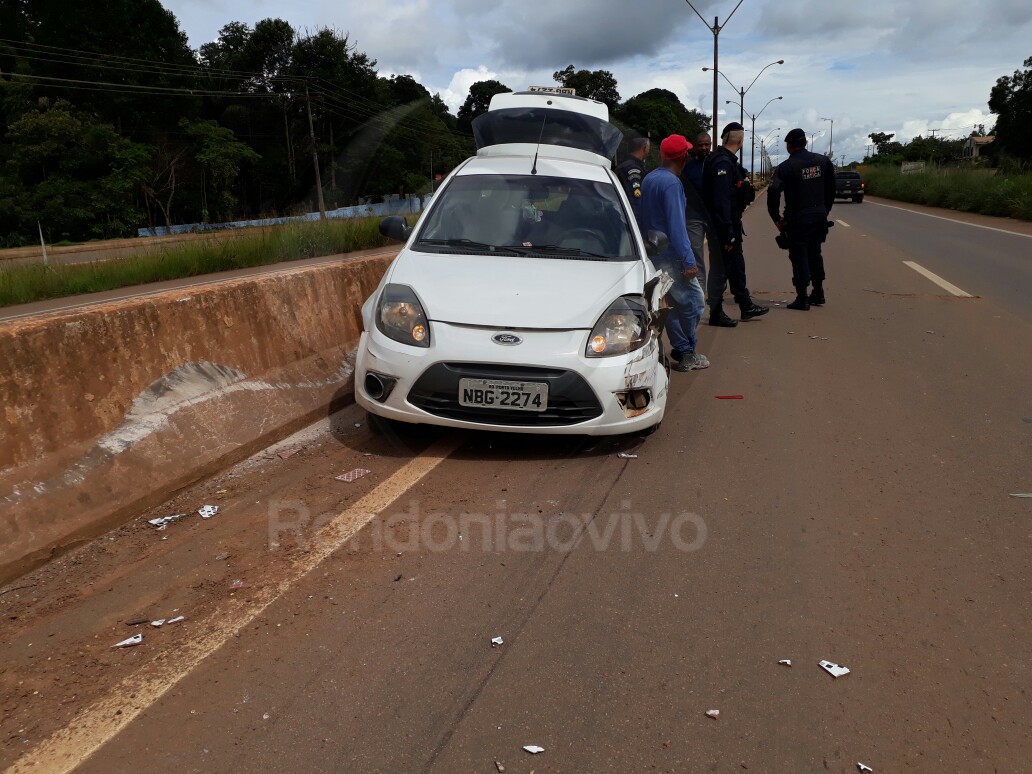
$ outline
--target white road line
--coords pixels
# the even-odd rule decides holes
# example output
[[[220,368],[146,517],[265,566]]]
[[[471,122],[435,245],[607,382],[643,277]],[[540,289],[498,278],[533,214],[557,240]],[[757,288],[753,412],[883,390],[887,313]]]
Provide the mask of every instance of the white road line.
[[[903,261],[903,263],[933,282],[953,295],[959,297],[965,297],[969,298],[973,296],[939,276],[913,261]]]
[[[931,214],[896,206],[879,203],[868,200],[868,203],[877,206],[900,210],[906,212],[931,218],[943,220],[953,223],[992,231],[1025,238],[1032,238],[1032,234],[1026,234],[1009,230],[977,224],[955,219]]]
[[[290,567],[285,578],[278,583],[260,588],[247,600],[235,600],[205,623],[208,628],[160,653],[150,665],[116,683],[106,695],[81,711],[67,724],[24,755],[8,769],[8,774],[27,772],[54,774],[70,772],[85,761],[188,675],[205,659],[229,641],[331,555],[341,548],[369,522],[388,508],[454,452],[462,442],[462,435],[451,434],[438,441],[311,536],[309,553],[301,555]]]
[[[198,288],[244,278],[266,276],[309,268],[347,260],[338,256],[321,261],[273,270],[256,272],[227,277],[188,284],[100,299],[84,301],[77,304],[6,316],[0,310],[0,322],[4,322],[28,317],[41,316],[49,314],[83,308],[99,304],[137,298],[144,298],[162,293],[193,288]],[[360,256],[357,259],[377,257],[397,253],[396,249]]]
[[[844,221],[840,219],[837,219],[837,223],[842,226],[847,228],[851,228],[850,224],[849,224]]]

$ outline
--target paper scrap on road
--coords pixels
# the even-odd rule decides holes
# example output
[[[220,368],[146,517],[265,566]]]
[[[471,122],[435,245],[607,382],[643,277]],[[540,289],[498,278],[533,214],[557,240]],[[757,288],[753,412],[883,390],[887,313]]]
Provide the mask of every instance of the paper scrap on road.
[[[369,469],[357,468],[335,477],[335,479],[343,482],[350,483],[371,473]]]
[[[159,528],[159,529],[163,528],[169,524],[192,515],[188,513],[180,513],[148,520],[148,523]]]
[[[1013,493],[1009,496],[1017,498],[1032,498],[1032,493]]]
[[[219,511],[219,506],[211,505],[204,505],[198,510],[198,514],[204,519],[208,519],[216,515]]]
[[[720,711],[716,709],[711,709],[705,712],[705,714],[708,717],[712,719],[719,719]]]
[[[715,399],[724,400],[740,400],[744,399],[744,395],[717,395]]]
[[[819,666],[829,673],[832,677],[837,678],[849,674],[850,670],[847,668],[826,660],[819,661]]]
[[[504,644],[504,640],[500,635],[491,639],[491,643],[492,647],[496,647]]]
[[[627,452],[620,452],[616,455],[620,458],[625,459],[637,459],[638,455],[633,453]]]
[[[112,648],[125,648],[139,645],[143,639],[143,634],[139,633],[112,646]]]
[[[792,663],[790,659],[783,659],[778,661],[778,664],[790,667],[792,666]]]
[[[525,745],[523,748],[525,751],[531,754],[538,754],[544,752],[544,748],[536,745]]]
[[[870,767],[859,761],[857,765],[860,772],[874,772],[873,768]]]

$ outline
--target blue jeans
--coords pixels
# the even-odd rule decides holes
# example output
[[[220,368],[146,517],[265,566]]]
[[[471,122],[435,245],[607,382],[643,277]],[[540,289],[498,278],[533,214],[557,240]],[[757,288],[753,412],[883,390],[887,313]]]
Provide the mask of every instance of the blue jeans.
[[[697,344],[696,331],[705,308],[705,294],[697,278],[685,279],[680,270],[665,265],[663,269],[674,278],[674,284],[669,293],[672,308],[667,319],[666,327],[672,349],[680,355],[695,352]]]

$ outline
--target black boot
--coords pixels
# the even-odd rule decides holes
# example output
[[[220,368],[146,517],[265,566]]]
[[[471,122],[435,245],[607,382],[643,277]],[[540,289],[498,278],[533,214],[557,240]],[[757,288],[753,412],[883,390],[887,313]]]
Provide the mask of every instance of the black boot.
[[[807,296],[806,288],[804,287],[800,289],[797,288],[797,295],[795,301],[787,305],[788,309],[807,311],[810,309],[810,302]]]
[[[744,321],[760,317],[770,312],[769,308],[758,305],[750,299],[749,301],[739,304],[741,312],[741,319]]]
[[[722,305],[716,305],[711,308],[709,320],[709,325],[719,327],[725,327],[729,328],[736,327],[738,322],[726,314]]]
[[[808,298],[809,304],[816,306],[823,306],[826,302],[822,285],[815,284]]]

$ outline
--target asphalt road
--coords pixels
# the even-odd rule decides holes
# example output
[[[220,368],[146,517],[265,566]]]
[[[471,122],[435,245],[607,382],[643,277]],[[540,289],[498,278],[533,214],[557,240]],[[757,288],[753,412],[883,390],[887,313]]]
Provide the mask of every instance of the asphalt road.
[[[649,439],[590,441],[428,431],[376,435],[353,407],[28,577],[0,597],[4,635],[0,640],[0,762],[16,771],[465,772],[522,772],[852,772],[860,761],[879,772],[1027,772],[1032,757],[1029,644],[1032,639],[1032,500],[1008,496],[1032,491],[1032,322],[1018,301],[1032,290],[1027,244],[1000,234],[993,260],[951,245],[997,238],[866,203],[836,207],[828,254],[827,306],[802,313],[783,308],[791,293],[788,260],[777,248],[760,200],[747,219],[750,282],[759,301],[779,304],[763,319],[731,330],[702,328],[702,349],[714,363],[708,371],[675,375],[666,421]],[[214,520],[187,519],[159,533],[142,520],[208,503],[224,506]],[[955,296],[903,262],[915,263],[975,297]],[[126,623],[182,613],[187,620],[158,629]],[[357,466],[373,471],[351,484],[332,477]],[[139,630],[144,644],[121,651],[109,646]],[[850,668],[836,680],[817,665],[823,659]]]

